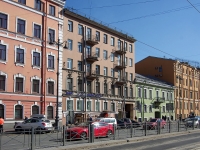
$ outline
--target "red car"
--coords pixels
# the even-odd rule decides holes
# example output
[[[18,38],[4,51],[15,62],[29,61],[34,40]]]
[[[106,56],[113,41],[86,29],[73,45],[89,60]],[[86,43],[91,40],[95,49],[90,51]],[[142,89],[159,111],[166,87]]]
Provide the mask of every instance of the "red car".
[[[166,124],[166,123],[167,122],[162,119],[158,118],[154,118],[152,119],[148,122],[146,122],[147,124],[146,123],[147,129],[157,129],[158,123],[159,122],[160,122],[160,126],[161,128],[165,128]],[[145,125],[143,125],[143,129],[145,129]]]
[[[89,123],[85,122],[83,123],[82,123],[75,127],[70,128],[66,130],[66,138],[69,139],[86,139],[88,136],[88,129]],[[108,124],[103,122],[95,122],[91,123],[94,125],[94,137],[108,137],[113,134],[113,125]]]

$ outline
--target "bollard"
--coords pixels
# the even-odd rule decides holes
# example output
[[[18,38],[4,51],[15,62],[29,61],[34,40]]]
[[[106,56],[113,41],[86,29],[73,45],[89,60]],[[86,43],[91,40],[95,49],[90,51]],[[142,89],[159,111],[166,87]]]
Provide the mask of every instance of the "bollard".
[[[169,123],[169,134],[171,131],[171,124],[170,119],[168,123]]]
[[[89,122],[88,129],[88,143],[90,143],[91,139],[89,138],[91,138],[90,134],[91,126],[90,128],[91,124]]]
[[[89,131],[88,129],[89,133],[88,131],[89,136],[88,141],[89,143],[93,143],[94,141],[94,124],[93,126],[90,122],[89,127]]]
[[[62,134],[63,138],[63,146],[65,146],[65,131],[66,133],[65,129],[65,125],[63,125],[63,136]]]
[[[133,124],[131,122],[130,131],[130,135],[132,139],[133,136]]]
[[[178,119],[178,133],[180,130],[180,123]]]
[[[145,130],[144,128],[145,132],[145,136],[147,136],[147,123],[145,121],[144,127],[145,125]]]
[[[31,131],[31,150],[35,150],[35,146],[34,137],[34,128],[32,126]]]
[[[115,140],[116,130],[116,126],[113,122],[113,140]]]

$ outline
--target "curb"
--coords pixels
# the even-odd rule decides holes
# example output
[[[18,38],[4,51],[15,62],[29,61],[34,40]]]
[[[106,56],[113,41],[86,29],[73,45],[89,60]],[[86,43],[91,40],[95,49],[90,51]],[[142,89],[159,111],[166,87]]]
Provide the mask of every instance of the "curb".
[[[37,149],[40,150],[87,150],[97,148],[101,148],[105,147],[121,145],[131,143],[144,142],[142,141],[154,140],[162,138],[167,138],[182,135],[186,135],[192,133],[200,133],[200,130],[192,130],[188,131],[176,132],[171,133],[167,133],[156,135],[143,136],[139,137],[128,138],[121,140],[114,140],[104,141],[100,141],[93,143],[89,143],[77,144],[65,146],[55,147],[49,148]]]

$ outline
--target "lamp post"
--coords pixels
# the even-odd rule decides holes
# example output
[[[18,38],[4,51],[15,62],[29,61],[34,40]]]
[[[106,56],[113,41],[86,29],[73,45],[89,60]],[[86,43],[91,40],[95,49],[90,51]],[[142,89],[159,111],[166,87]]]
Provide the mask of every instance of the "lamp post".
[[[54,39],[52,39],[52,35],[50,34],[49,33],[50,40],[49,44],[52,45],[53,45],[53,44],[58,46],[58,50],[57,63],[57,74],[56,72],[57,78],[57,88],[56,103],[56,109],[55,124],[55,128],[58,129],[59,117],[58,113],[59,101],[59,81],[58,83],[59,79],[59,73],[60,75],[59,70],[59,58],[60,46],[63,46],[63,48],[67,49],[67,41],[61,42],[61,41],[58,37],[58,41],[54,41]],[[64,47],[63,45],[64,43]]]
[[[182,110],[181,106],[182,108],[181,103],[180,97],[181,95],[180,88],[180,84],[181,84],[180,80],[182,80],[181,76],[179,75],[175,77],[179,80],[179,121],[181,121],[182,116],[181,113],[181,108]]]

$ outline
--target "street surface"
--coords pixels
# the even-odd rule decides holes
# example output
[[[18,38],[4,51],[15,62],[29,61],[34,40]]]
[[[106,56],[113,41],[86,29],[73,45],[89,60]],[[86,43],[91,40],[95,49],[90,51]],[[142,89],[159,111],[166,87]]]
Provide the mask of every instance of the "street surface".
[[[133,150],[131,149],[140,150],[199,150],[200,148],[200,134],[198,133],[191,133],[187,135],[183,135],[167,138],[158,139],[154,140],[154,139],[148,141],[132,143],[128,143],[124,145],[119,145],[107,147],[101,148],[91,149],[94,150],[108,150],[112,149],[117,150]]]

